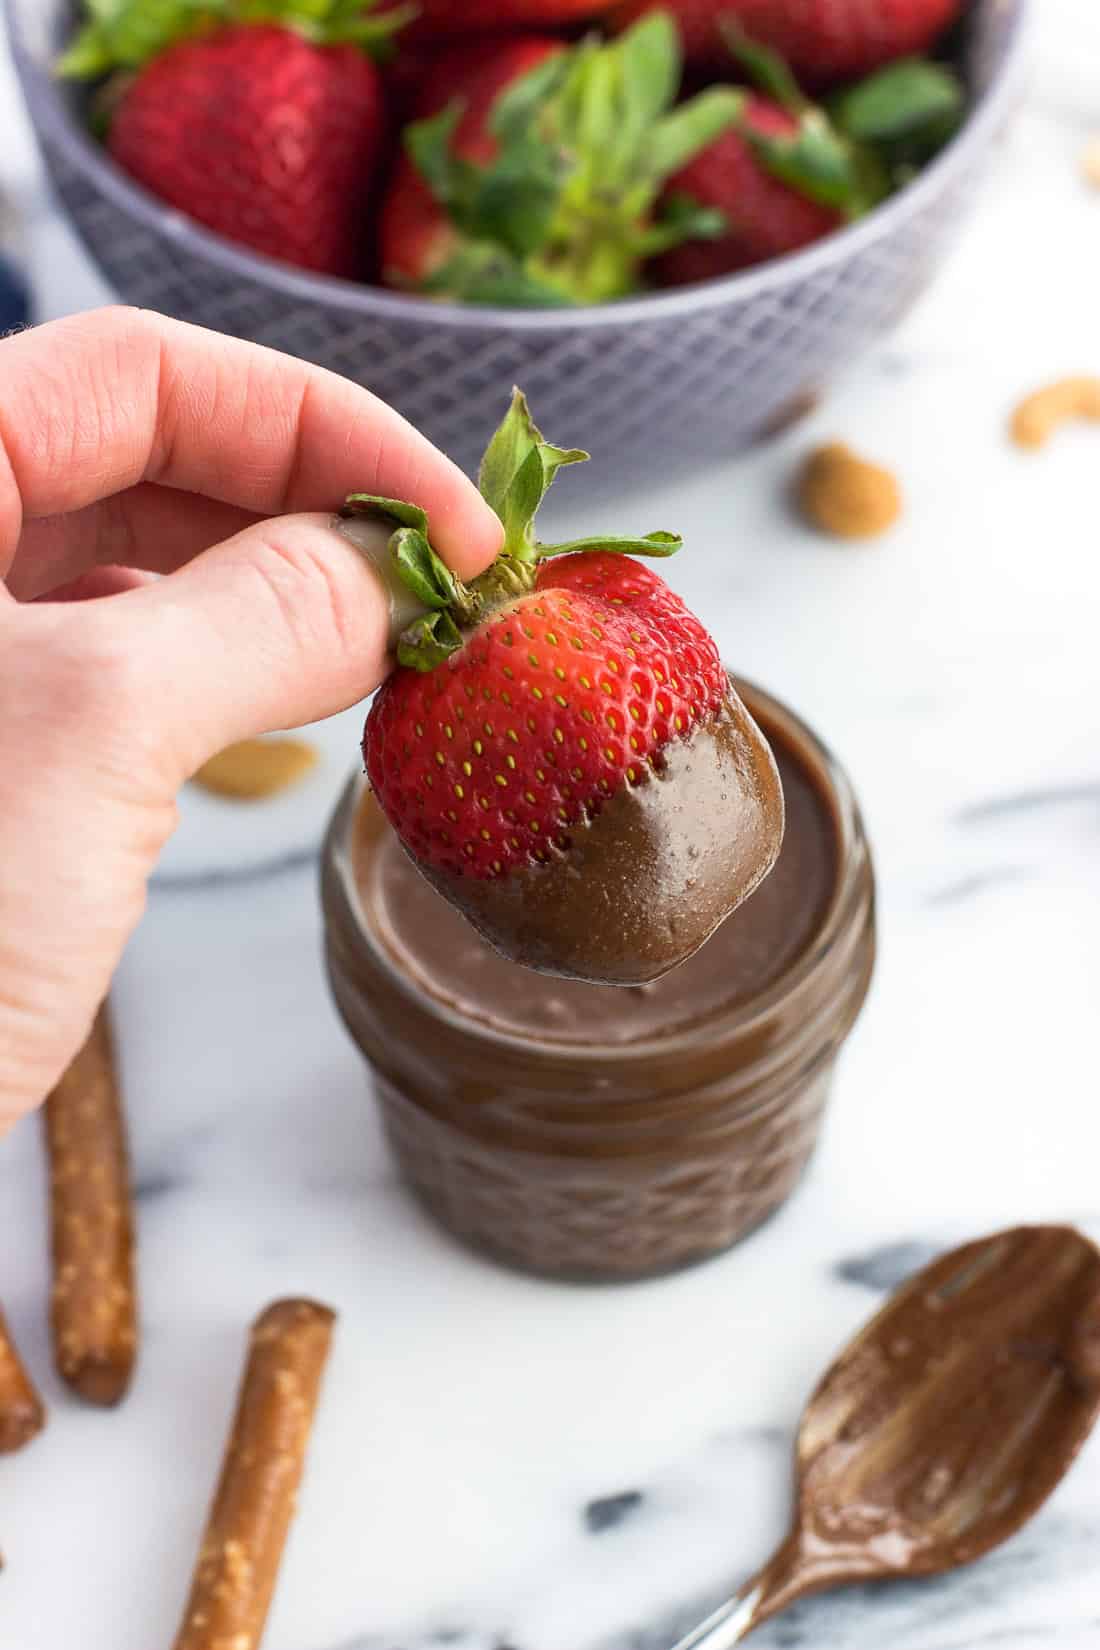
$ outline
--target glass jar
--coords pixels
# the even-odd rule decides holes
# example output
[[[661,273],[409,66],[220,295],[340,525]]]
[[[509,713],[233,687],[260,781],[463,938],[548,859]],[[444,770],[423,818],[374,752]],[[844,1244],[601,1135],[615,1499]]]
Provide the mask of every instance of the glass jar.
[[[362,893],[373,853],[398,853],[362,779],[353,780],[336,811],[325,845],[322,880],[328,969],[337,1005],[369,1068],[384,1127],[405,1180],[427,1208],[458,1237],[508,1263],[543,1274],[576,1279],[625,1279],[670,1271],[726,1249],[773,1213],[793,1191],[814,1149],[839,1052],[869,987],[875,949],[873,872],[860,814],[846,775],[810,730],[787,708],[750,684],[734,684],[789,772],[812,787],[830,842],[831,871],[805,942],[788,958],[790,934],[778,923],[773,939],[745,917],[768,883],[707,942],[735,956],[740,934],[760,952],[753,963],[761,983],[727,1001],[704,1001],[696,1013],[679,1004],[668,1024],[648,1021],[642,1034],[605,1037],[576,1028],[586,1013],[552,1031],[502,1022],[427,986],[412,954],[405,965],[383,936]],[[554,981],[520,970],[532,993],[565,986],[574,1009],[589,1007],[574,994],[625,990]],[[781,857],[772,878],[797,913],[798,890]],[[439,898],[417,879],[417,900]],[[787,844],[794,842],[789,791]]]

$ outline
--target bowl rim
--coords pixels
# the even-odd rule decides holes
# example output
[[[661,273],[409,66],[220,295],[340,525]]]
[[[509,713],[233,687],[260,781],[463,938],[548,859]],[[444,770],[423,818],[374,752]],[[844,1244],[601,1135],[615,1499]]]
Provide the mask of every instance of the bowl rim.
[[[972,106],[960,131],[914,181],[856,223],[845,226],[804,249],[713,280],[600,305],[521,309],[445,302],[301,270],[236,245],[161,202],[116,167],[93,137],[73,120],[55,84],[27,47],[15,0],[2,0],[15,66],[35,131],[57,147],[112,203],[154,233],[182,245],[234,277],[258,283],[282,297],[372,318],[467,330],[548,333],[666,321],[752,299],[806,279],[862,251],[922,210],[995,132],[1011,108],[1023,80],[1034,10],[1031,0],[975,0],[993,13],[1005,12],[1007,39],[995,72]]]

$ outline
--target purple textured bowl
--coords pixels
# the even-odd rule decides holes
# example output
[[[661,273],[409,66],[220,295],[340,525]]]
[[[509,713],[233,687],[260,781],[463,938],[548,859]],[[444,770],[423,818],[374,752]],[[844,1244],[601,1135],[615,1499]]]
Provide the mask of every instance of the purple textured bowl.
[[[90,251],[123,300],[287,351],[361,382],[394,406],[471,471],[514,383],[521,383],[551,437],[590,448],[600,461],[588,468],[601,484],[653,470],[655,449],[668,472],[729,455],[781,423],[870,342],[894,324],[924,288],[963,218],[987,159],[1017,101],[1027,0],[972,0],[965,67],[972,92],[971,114],[960,134],[912,185],[863,220],[804,251],[728,278],[594,309],[518,311],[446,305],[300,272],[230,244],[159,203],[116,168],[85,129],[73,90],[51,78],[50,63],[71,22],[66,0],[5,0],[14,54],[32,120],[57,191]]]

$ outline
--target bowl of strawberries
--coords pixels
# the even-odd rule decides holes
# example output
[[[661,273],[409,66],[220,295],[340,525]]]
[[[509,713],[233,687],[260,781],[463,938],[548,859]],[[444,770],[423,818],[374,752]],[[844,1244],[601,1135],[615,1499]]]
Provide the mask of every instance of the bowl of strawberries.
[[[280,348],[368,385],[471,471],[498,413],[501,382],[523,382],[551,423],[599,450],[612,478],[652,471],[655,450],[666,473],[729,454],[793,417],[837,370],[898,319],[927,283],[960,223],[1019,87],[1025,0],[470,0],[6,0],[15,61],[49,172],[78,232],[123,300]]]

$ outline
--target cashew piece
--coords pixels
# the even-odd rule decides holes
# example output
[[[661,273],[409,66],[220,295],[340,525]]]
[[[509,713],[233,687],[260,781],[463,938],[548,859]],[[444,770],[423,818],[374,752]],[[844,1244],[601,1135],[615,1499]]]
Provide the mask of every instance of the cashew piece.
[[[1100,133],[1089,140],[1082,157],[1082,169],[1085,180],[1095,188],[1100,189]]]
[[[1044,446],[1059,425],[1071,419],[1100,420],[1100,377],[1072,376],[1057,381],[1036,391],[1019,403],[1011,420],[1011,437],[1019,447],[1037,449]]]
[[[248,739],[225,749],[209,760],[194,776],[194,783],[214,795],[244,802],[260,801],[274,796],[300,783],[318,764],[319,756],[312,746],[298,739]]]
[[[876,536],[887,530],[900,517],[902,506],[901,490],[893,473],[862,458],[843,443],[833,442],[815,449],[807,457],[796,482],[796,500],[802,514],[811,525],[832,536],[849,539],[863,539]]]

